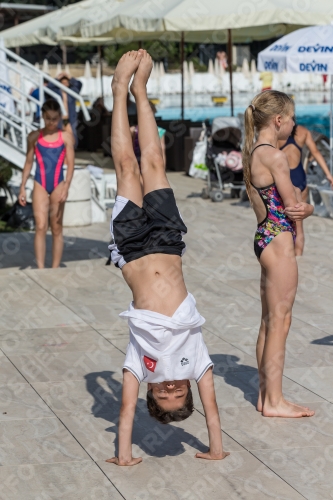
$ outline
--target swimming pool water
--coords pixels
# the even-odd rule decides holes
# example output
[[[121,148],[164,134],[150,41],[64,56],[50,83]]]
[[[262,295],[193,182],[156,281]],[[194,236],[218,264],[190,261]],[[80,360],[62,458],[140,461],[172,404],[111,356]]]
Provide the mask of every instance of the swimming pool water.
[[[329,122],[330,114],[330,108],[329,104],[296,104],[296,115],[297,123],[305,126],[311,130],[325,134],[329,137],[329,132],[330,126]],[[230,106],[221,107],[205,106],[200,107],[195,107],[185,108],[185,119],[195,122],[202,122],[207,119],[212,120],[216,117],[223,116],[231,116]],[[180,107],[169,107],[167,108],[158,108],[158,116],[165,120],[178,120],[181,116]],[[246,106],[236,106],[234,109],[234,115],[243,114],[245,110]]]

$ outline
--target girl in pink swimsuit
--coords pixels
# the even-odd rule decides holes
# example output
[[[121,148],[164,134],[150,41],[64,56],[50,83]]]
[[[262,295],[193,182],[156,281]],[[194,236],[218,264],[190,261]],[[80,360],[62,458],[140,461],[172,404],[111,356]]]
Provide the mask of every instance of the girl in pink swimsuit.
[[[65,202],[67,197],[74,170],[74,157],[73,138],[68,132],[64,132],[59,129],[59,123],[61,119],[61,110],[57,101],[50,99],[43,104],[42,114],[45,125],[43,129],[35,130],[28,135],[28,143],[27,154],[22,177],[22,182],[18,200],[21,205],[26,205],[26,196],[25,185],[30,174],[35,158],[36,162],[36,170],[34,179],[33,206],[36,228],[34,245],[37,267],[44,268],[46,247],[46,233],[50,224],[53,239],[52,246],[52,267],[59,267],[61,260],[63,248],[62,222]],[[66,159],[67,171],[66,179],[64,179],[64,165]]]

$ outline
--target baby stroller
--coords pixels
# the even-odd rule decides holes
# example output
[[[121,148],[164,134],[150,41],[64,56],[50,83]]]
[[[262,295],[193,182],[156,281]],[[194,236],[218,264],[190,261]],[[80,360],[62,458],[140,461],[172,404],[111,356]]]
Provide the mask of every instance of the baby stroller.
[[[206,164],[208,168],[207,187],[203,189],[202,197],[220,203],[223,199],[223,190],[226,186],[231,188],[231,198],[241,197],[242,201],[246,201],[247,197],[245,186],[243,179],[243,169],[241,155],[241,144],[242,134],[240,126],[240,120],[235,117],[218,117],[213,120],[211,127],[207,129],[207,141]]]

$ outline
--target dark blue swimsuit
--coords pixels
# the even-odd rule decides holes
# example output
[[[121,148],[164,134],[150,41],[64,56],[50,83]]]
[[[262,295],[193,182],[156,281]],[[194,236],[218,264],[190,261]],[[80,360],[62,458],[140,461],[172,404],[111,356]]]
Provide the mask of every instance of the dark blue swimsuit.
[[[302,160],[302,149],[296,142],[293,136],[290,136],[286,142],[279,150],[283,150],[286,146],[292,144],[297,147],[297,148],[300,152],[300,160],[298,165],[296,168],[290,169],[290,174],[291,180],[294,186],[299,188],[302,192],[306,188],[307,184],[306,174],[303,167]]]
[[[57,142],[50,142],[46,141],[43,136],[43,132],[41,131],[35,146],[36,165],[35,180],[37,182],[46,190],[48,194],[51,194],[54,190],[64,179],[63,167],[66,154],[66,149],[62,134],[62,133],[59,129]]]

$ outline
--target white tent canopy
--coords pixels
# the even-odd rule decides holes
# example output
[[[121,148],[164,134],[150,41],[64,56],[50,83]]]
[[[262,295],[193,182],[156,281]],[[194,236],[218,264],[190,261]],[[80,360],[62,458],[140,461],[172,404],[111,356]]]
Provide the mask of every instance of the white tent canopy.
[[[180,33],[184,32],[186,41],[193,41],[209,43],[225,43],[227,39],[227,29],[233,29],[233,41],[247,43],[253,40],[267,39],[287,33],[303,26],[325,24],[333,18],[333,13],[327,13],[327,0],[318,0],[305,8],[301,2],[291,5],[289,0],[267,0],[263,3],[256,1],[250,3],[239,0],[228,2],[224,0],[207,0],[203,2],[193,2],[193,0],[160,0],[156,3],[149,0],[84,0],[1,32],[7,47],[43,44],[55,45],[60,42],[69,44],[82,43],[92,43],[98,45],[109,43],[127,43],[134,40],[155,39],[165,36],[165,40],[180,40]]]
[[[281,72],[285,70],[289,72],[296,73],[304,72],[309,73],[333,74],[333,25],[307,27],[296,31],[283,37],[258,54],[258,67],[259,71],[264,71]]]
[[[324,26],[314,26],[301,29],[283,37],[258,54],[258,67],[259,71],[264,71],[281,72],[285,70],[294,73],[327,74],[331,75],[330,112],[330,164],[331,172],[333,172],[333,24]]]

